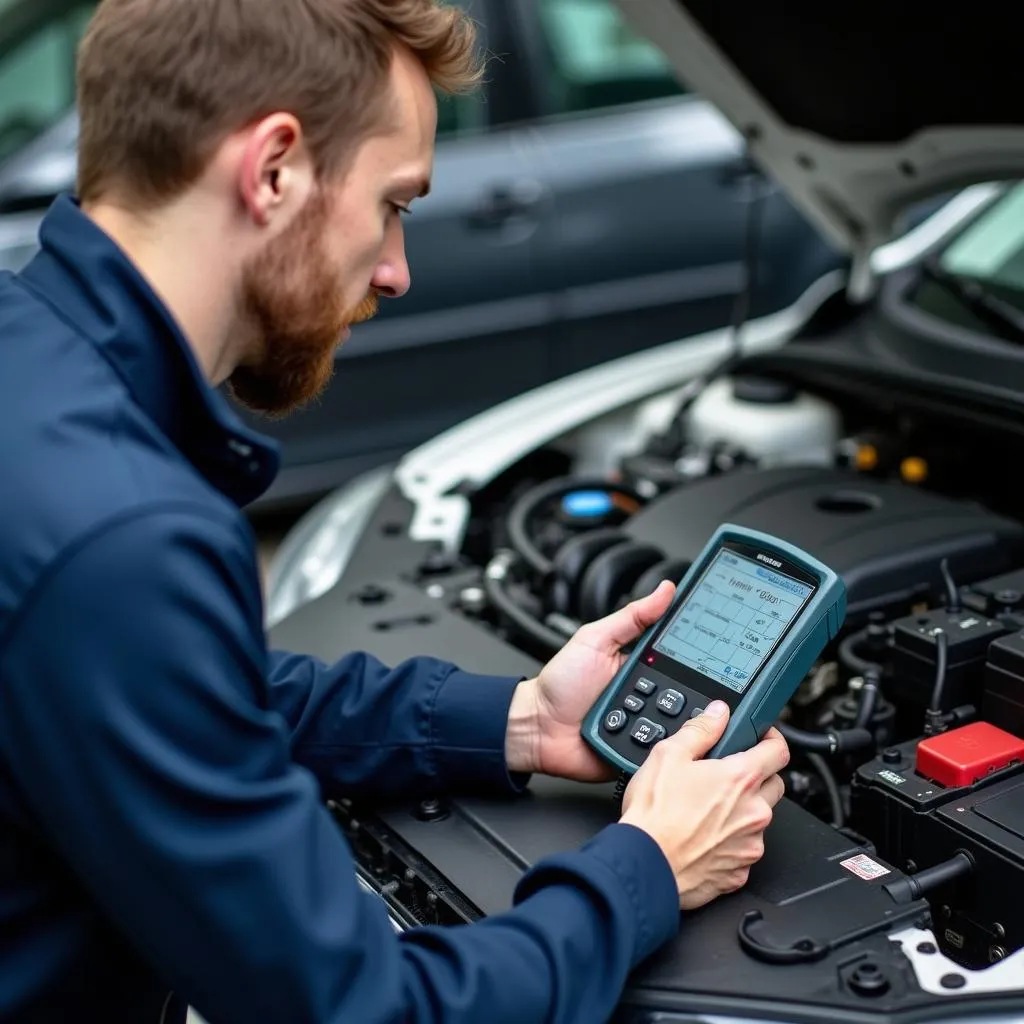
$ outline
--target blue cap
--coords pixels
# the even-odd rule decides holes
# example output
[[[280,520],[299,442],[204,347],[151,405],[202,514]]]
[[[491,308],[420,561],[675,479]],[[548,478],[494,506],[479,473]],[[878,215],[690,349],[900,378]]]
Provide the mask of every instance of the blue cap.
[[[599,490],[586,490],[569,493],[563,497],[562,504],[562,511],[568,516],[574,518],[597,518],[602,517],[610,513],[614,507],[611,495],[607,492]]]

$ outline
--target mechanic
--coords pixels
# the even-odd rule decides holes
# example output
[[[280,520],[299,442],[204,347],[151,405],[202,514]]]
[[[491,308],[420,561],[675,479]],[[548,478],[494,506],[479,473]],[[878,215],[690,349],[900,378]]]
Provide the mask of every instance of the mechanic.
[[[79,53],[79,179],[75,197],[59,197],[43,222],[40,252],[21,274],[0,276],[0,691],[0,935],[0,1016],[5,1021],[182,1022],[190,1004],[212,1023],[441,1021],[596,1022],[610,1015],[631,969],[675,934],[684,912],[743,885],[781,792],[787,746],[774,731],[754,749],[724,760],[700,760],[721,734],[727,711],[712,708],[660,745],[627,789],[622,817],[579,850],[552,857],[523,876],[511,911],[465,927],[393,933],[382,901],[360,889],[350,852],[323,798],[353,792],[378,798],[454,790],[519,795],[533,772],[595,782],[608,776],[579,738],[580,719],[620,664],[621,650],[668,607],[672,585],[581,631],[532,680],[480,677],[425,657],[389,668],[357,652],[332,665],[265,648],[256,546],[241,507],[265,490],[276,472],[276,450],[231,413],[218,385],[255,409],[278,415],[311,400],[326,384],[347,326],[410,288],[400,219],[429,185],[437,111],[433,92],[471,89],[482,75],[472,25],[462,13],[422,0],[102,0]]]

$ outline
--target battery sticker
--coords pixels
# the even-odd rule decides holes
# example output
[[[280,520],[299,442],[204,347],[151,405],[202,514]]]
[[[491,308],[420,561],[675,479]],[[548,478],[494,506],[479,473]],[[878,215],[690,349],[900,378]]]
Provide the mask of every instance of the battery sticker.
[[[890,873],[890,870],[866,855],[860,854],[840,862],[840,866],[864,880],[872,880]]]

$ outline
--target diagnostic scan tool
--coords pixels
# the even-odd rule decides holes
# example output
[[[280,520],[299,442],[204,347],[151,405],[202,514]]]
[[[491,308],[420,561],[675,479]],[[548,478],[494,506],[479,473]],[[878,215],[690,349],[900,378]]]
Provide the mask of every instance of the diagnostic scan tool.
[[[584,719],[582,736],[603,758],[630,774],[638,769],[655,743],[678,730],[687,717],[695,717],[714,699],[724,700],[732,711],[725,733],[707,756],[720,757],[754,746],[776,719],[827,644],[837,635],[846,613],[846,591],[842,580],[824,564],[783,540],[741,527],[722,525],[689,569],[665,615],[642,637],[625,664]]]

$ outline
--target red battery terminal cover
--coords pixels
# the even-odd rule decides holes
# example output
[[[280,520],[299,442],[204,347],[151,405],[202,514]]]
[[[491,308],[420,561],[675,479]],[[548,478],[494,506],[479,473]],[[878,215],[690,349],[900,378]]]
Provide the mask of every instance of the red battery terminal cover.
[[[976,722],[921,741],[917,746],[916,773],[949,788],[969,786],[992,772],[1000,770],[1015,761],[1024,761],[1024,740],[986,722]]]

